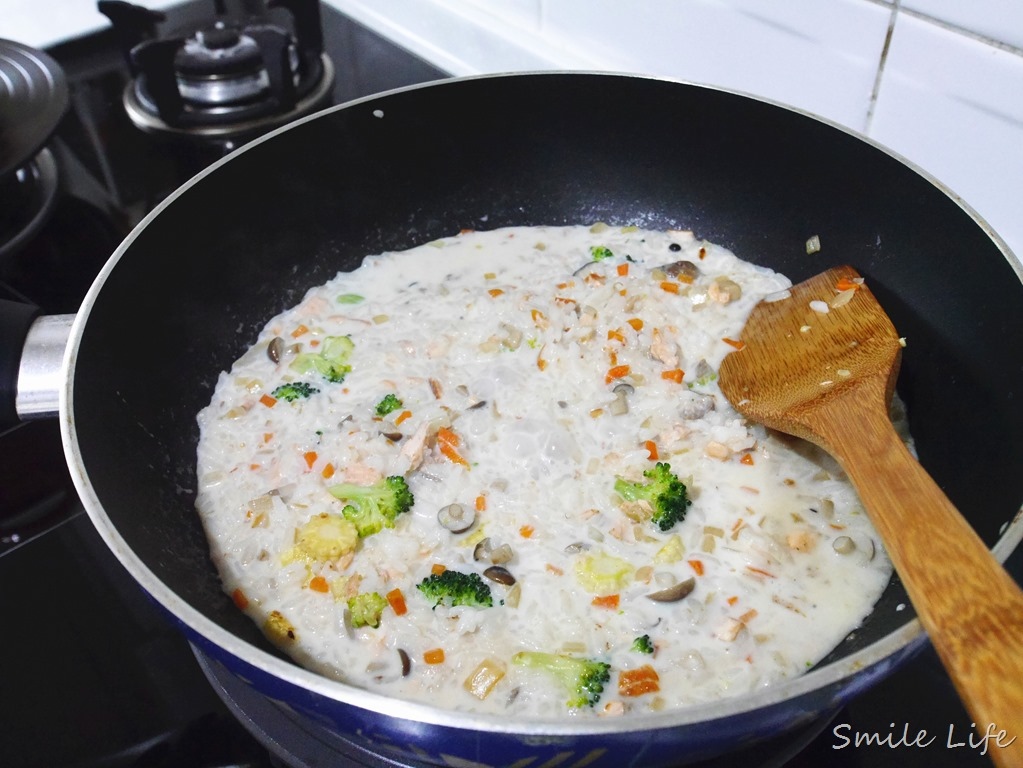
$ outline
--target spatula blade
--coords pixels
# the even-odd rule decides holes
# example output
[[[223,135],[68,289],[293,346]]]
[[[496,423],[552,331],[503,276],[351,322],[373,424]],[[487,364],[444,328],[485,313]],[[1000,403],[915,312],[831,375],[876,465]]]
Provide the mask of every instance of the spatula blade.
[[[742,348],[725,357],[718,375],[722,392],[742,415],[766,425],[820,443],[819,436],[808,430],[806,416],[819,404],[840,396],[867,380],[883,377],[883,408],[889,405],[897,375],[903,343],[890,319],[872,294],[865,280],[850,266],[831,268],[793,287],[784,295],[764,300],[753,309],[741,335]]]

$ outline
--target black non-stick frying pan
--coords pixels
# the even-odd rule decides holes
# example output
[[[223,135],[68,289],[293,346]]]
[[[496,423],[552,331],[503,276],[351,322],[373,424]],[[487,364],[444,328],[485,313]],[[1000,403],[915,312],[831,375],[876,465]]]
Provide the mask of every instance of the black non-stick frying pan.
[[[124,565],[193,640],[257,689],[389,755],[441,761],[444,754],[495,766],[568,754],[591,765],[675,765],[781,732],[837,707],[920,649],[924,639],[896,579],[863,626],[811,673],[752,696],[658,716],[549,723],[515,723],[398,702],[319,678],[279,656],[222,592],[194,506],[196,414],[208,401],[218,374],[246,349],[266,320],[339,271],[356,268],[365,254],[406,248],[469,228],[602,222],[656,228],[684,228],[798,281],[837,264],[853,264],[865,277],[907,342],[899,384],[922,463],[1002,560],[1022,536],[1023,471],[1023,287],[1020,262],[968,207],[922,173],[875,145],[813,117],[741,95],[674,82],[618,75],[553,73],[460,79],[388,93],[323,112],[246,147],[187,184],[134,231],[100,275],[72,328],[61,411],[69,465],[90,516]],[[922,518],[907,535],[926,535],[928,521]],[[805,241],[816,234],[821,250],[808,255]]]

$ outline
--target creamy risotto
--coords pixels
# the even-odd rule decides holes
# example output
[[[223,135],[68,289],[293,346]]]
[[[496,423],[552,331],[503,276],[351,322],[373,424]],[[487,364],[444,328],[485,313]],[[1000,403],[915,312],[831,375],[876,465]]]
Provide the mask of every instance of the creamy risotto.
[[[823,657],[866,617],[891,576],[891,567],[850,484],[830,458],[809,446],[743,421],[718,391],[715,372],[724,356],[741,348],[743,320],[758,300],[788,288],[789,280],[683,231],[655,232],[599,225],[467,232],[404,252],[368,257],[360,268],[310,290],[301,303],[268,322],[254,346],[220,377],[211,404],[199,414],[198,507],[225,589],[271,640],[303,665],[356,686],[449,708],[542,717],[624,714],[673,708],[746,693],[799,674]]]

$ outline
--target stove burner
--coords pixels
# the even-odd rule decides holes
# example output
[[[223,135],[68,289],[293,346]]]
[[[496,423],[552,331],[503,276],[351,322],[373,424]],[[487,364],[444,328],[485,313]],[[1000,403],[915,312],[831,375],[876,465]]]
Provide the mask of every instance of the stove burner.
[[[68,107],[69,95],[65,76],[58,63],[45,53],[11,41],[0,39],[0,180],[26,165],[46,143]]]
[[[21,249],[40,229],[50,216],[56,200],[59,184],[58,166],[55,158],[49,149],[44,148],[24,165],[13,172],[0,177],[0,200],[5,201],[0,208],[0,259]]]
[[[268,13],[238,23],[219,15],[214,23],[181,35],[159,38],[156,26],[166,19],[163,14],[116,0],[100,0],[98,8],[111,20],[134,75],[124,92],[124,105],[131,120],[143,131],[220,140],[253,135],[283,124],[325,105],[333,85],[334,69],[323,48],[319,0],[271,0],[268,7],[285,9],[290,15],[291,25],[273,22]]]

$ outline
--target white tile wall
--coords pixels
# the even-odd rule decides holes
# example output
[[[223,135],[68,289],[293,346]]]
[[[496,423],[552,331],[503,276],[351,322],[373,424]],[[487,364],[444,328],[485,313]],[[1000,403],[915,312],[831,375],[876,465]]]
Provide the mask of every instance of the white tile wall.
[[[1023,252],[1023,160],[1023,0],[629,0],[417,0],[468,23],[459,35],[479,35],[475,51],[462,44],[459,74],[544,68],[590,68],[639,72],[707,83],[774,99],[821,115],[876,139],[940,180],[992,225],[1018,256]],[[394,14],[389,23],[400,23],[405,45],[429,58],[427,30]],[[366,11],[374,0],[327,0],[372,25]],[[503,41],[503,49],[487,43],[491,37]],[[446,50],[460,47],[447,41]]]
[[[1023,56],[999,48],[917,18],[902,15],[895,26],[870,131],[873,137],[929,171],[975,208],[1013,246],[1018,257],[1023,255]]]
[[[546,69],[574,69],[631,71],[709,83],[773,99],[819,114],[880,141],[944,182],[987,220],[1020,256],[1023,251],[1023,142],[1023,0],[385,0],[323,0],[454,75]],[[105,24],[91,0],[0,0],[0,36],[40,47]],[[150,7],[168,6],[173,0],[135,0]]]

